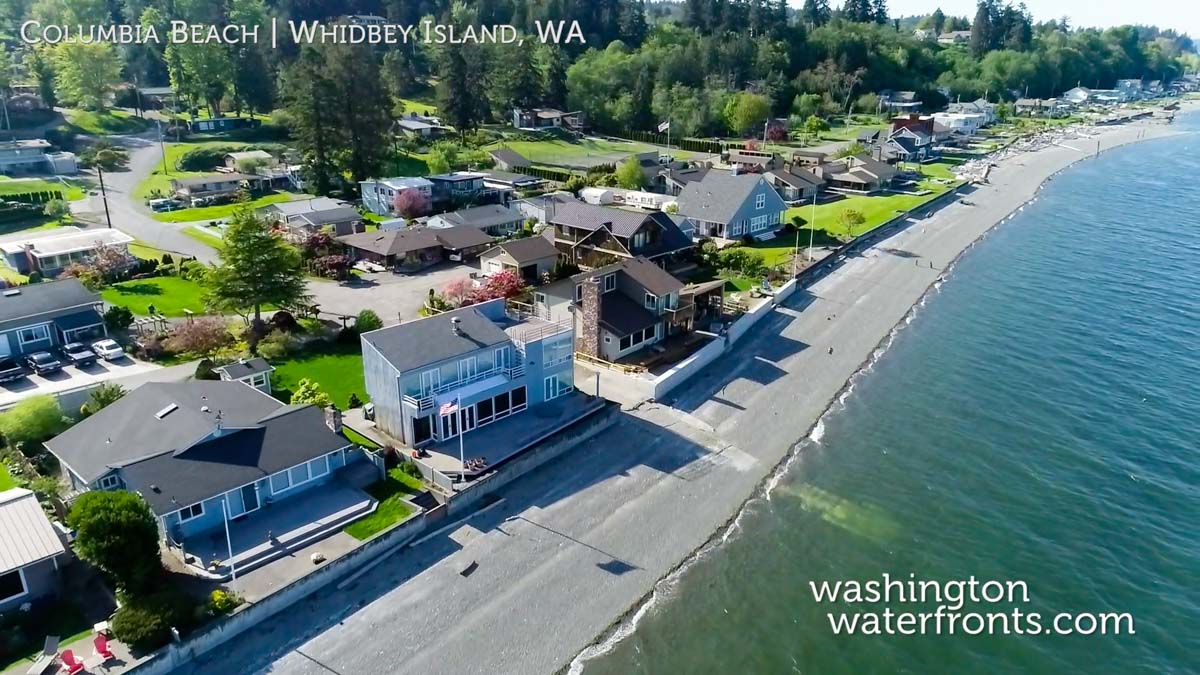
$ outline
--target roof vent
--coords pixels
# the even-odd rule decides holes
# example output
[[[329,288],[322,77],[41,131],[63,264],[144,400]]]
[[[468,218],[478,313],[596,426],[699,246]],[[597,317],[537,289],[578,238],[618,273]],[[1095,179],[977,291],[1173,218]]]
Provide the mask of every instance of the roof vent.
[[[452,332],[456,335],[461,335],[462,333],[460,325],[462,320],[458,317],[451,317],[451,328]]]
[[[155,417],[160,420],[163,419],[168,415],[177,409],[179,407],[175,403],[171,403],[157,412],[155,413]]]

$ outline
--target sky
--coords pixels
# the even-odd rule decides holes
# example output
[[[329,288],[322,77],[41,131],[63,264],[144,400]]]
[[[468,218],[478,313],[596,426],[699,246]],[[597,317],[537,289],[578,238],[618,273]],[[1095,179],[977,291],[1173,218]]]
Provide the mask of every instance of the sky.
[[[1067,15],[1071,25],[1079,27],[1105,27],[1127,24],[1150,24],[1189,33],[1193,38],[1200,38],[1200,0],[1024,0],[1036,22]],[[974,17],[977,0],[888,0],[889,13],[893,16],[904,16],[930,13],[939,6],[946,15]],[[1020,0],[1013,0],[1015,6]]]

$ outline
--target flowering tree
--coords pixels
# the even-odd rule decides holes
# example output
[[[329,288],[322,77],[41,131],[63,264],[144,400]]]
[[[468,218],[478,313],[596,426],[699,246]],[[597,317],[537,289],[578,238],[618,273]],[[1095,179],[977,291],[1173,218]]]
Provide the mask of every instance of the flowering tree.
[[[490,276],[485,284],[476,291],[471,299],[473,303],[482,302],[498,298],[512,299],[521,295],[526,291],[526,284],[516,273],[510,270],[503,270]]]
[[[328,232],[323,231],[319,231],[312,234],[305,239],[302,245],[302,254],[305,259],[310,259],[319,257],[328,254],[334,246],[334,241],[332,237]]]
[[[199,319],[177,326],[166,341],[165,346],[174,353],[190,354],[203,357],[208,356],[235,341],[223,320],[215,317]]]
[[[476,290],[471,280],[464,278],[460,278],[449,281],[444,288],[442,294],[443,299],[450,303],[454,307],[460,307],[471,303],[471,299]]]
[[[779,142],[788,140],[788,131],[785,125],[773,124],[769,125],[767,131],[767,138],[772,141]]]
[[[427,214],[431,207],[429,198],[417,189],[407,189],[399,192],[394,199],[393,206],[395,212],[399,215],[410,220]]]

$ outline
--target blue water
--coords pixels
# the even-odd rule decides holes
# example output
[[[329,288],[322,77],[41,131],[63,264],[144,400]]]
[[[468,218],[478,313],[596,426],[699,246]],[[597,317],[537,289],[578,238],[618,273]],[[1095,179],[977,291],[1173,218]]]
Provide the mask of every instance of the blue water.
[[[734,537],[684,572],[645,615],[632,635],[583,669],[587,675],[642,673],[1200,673],[1200,230],[1200,135],[1123,147],[1076,166],[1051,181],[1035,202],[970,250],[827,424],[821,443],[807,445],[769,498],[753,502]],[[817,605],[808,586],[809,580],[876,579],[883,573],[943,580],[975,578],[1025,581],[1031,600],[1023,612],[1130,612],[1136,634],[1114,636],[834,636],[825,613],[853,607]],[[1200,131],[1200,118],[1192,115],[1176,125]]]

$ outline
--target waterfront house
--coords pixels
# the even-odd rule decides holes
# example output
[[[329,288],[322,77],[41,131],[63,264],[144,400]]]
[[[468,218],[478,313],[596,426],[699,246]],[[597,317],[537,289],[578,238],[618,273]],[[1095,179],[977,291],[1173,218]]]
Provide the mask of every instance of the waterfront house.
[[[535,290],[533,307],[536,315],[555,321],[573,318],[576,338],[576,350],[588,356],[612,362],[645,349],[691,327],[694,305],[680,301],[685,284],[645,258],[632,258],[561,280]]]
[[[741,172],[752,173],[764,173],[782,166],[783,162],[782,158],[775,153],[752,150],[729,150],[725,160],[727,164]]]
[[[961,102],[955,102],[948,104],[946,112],[950,113],[969,114],[976,114],[983,115],[984,121],[981,126],[985,126],[992,123],[996,120],[996,104],[990,102],[983,98],[979,98],[973,101]]]
[[[470,226],[454,226],[442,228],[412,226],[398,229],[367,231],[335,238],[338,242],[345,245],[352,260],[367,260],[395,270],[416,270],[438,263],[446,259],[461,261],[477,256],[492,245],[494,238],[477,228]]]
[[[558,205],[577,201],[575,197],[570,193],[562,191],[557,191],[515,201],[513,204],[526,219],[531,219],[541,223],[547,223]]]
[[[493,236],[505,236],[522,229],[525,218],[519,210],[508,205],[489,204],[431,216],[425,223],[431,228],[473,227]]]
[[[660,259],[689,250],[693,247],[692,239],[679,227],[683,219],[661,212],[646,212],[604,207],[576,201],[558,203],[543,235],[553,242],[566,259],[584,268],[601,266],[617,259],[641,256],[652,259]]]
[[[922,107],[923,103],[914,91],[900,91],[884,90],[878,93],[878,105],[884,110],[891,112],[899,112],[903,113],[917,111]]]
[[[10,288],[0,291],[0,356],[19,356],[60,346],[70,342],[88,340],[108,335],[102,314],[104,304],[99,294],[88,290],[75,277],[61,280]]]
[[[1081,105],[1090,101],[1092,96],[1092,90],[1083,86],[1078,86],[1068,90],[1062,94],[1061,98],[1077,106]]]
[[[764,176],[712,169],[707,172],[701,180],[689,182],[678,196],[678,213],[694,222],[694,236],[720,238],[733,240],[748,236],[760,239],[772,237],[782,224],[787,205]]]
[[[883,162],[864,155],[859,155],[817,165],[811,170],[825,181],[829,189],[837,191],[867,194],[879,191],[889,186],[897,173],[896,169]]]
[[[512,194],[518,191],[536,190],[546,183],[545,179],[525,174],[494,170],[490,170],[484,173],[483,184],[485,191],[494,191],[502,202],[506,203]]]
[[[573,389],[573,353],[574,333],[571,320],[549,321],[507,310],[504,299],[497,299],[362,334],[365,387],[373,403],[375,427],[403,446],[418,447],[445,442],[572,393]],[[494,447],[488,450],[492,457],[505,454],[512,448]],[[525,416],[527,425],[538,425],[538,415]]]
[[[706,163],[699,165],[686,165],[676,168],[666,168],[660,169],[656,183],[662,188],[665,193],[675,196],[679,195],[690,182],[702,180],[710,168]]]
[[[935,136],[937,135],[936,125],[940,124],[953,131],[957,131],[967,135],[974,135],[989,122],[986,115],[982,113],[939,112],[933,114],[934,127],[933,131]]]
[[[504,270],[512,271],[528,284],[538,284],[542,278],[553,270],[560,256],[558,249],[547,239],[541,235],[506,241],[480,254],[480,266],[484,274],[489,276]]]
[[[51,143],[43,139],[32,139],[30,140],[12,140],[0,142],[0,174],[7,175],[50,174],[73,174],[77,172],[76,156],[68,152],[50,152]]]
[[[10,239],[0,244],[0,251],[7,265],[21,274],[39,273],[46,277],[54,276],[73,263],[81,263],[92,259],[102,250],[113,255],[113,259],[124,258],[127,267],[135,264],[135,259],[128,253],[128,245],[134,241],[133,237],[117,229],[96,229],[84,230],[70,226],[57,228],[49,232],[32,234],[27,238]]]
[[[489,197],[494,195],[496,191],[485,187],[484,180],[488,174],[475,171],[454,171],[449,173],[432,175],[425,177],[432,185],[432,199],[436,202],[447,202],[464,203],[474,201],[483,197]]]
[[[61,534],[49,520],[33,492],[23,488],[14,488],[0,492],[0,542],[5,542],[0,548],[0,613],[8,612],[58,595],[60,588],[59,570],[69,556]]]
[[[433,197],[433,183],[425,178],[419,177],[395,177],[391,178],[371,179],[360,182],[360,192],[364,206],[374,214],[386,216],[397,215],[395,209],[395,201],[398,195],[409,190],[415,190],[431,204]]]
[[[44,444],[60,463],[62,476],[70,493],[121,489],[136,492],[148,502],[167,545],[194,551],[194,542],[218,535],[222,541],[239,520],[262,509],[275,516],[290,511],[291,527],[318,521],[329,515],[314,507],[324,502],[318,493],[342,489],[332,480],[349,467],[365,460],[364,452],[342,434],[341,413],[334,407],[324,410],[314,405],[287,405],[248,385],[234,381],[195,381],[143,384]],[[274,534],[284,537],[280,527]]]
[[[805,201],[811,201],[821,190],[825,186],[825,181],[807,168],[789,162],[783,168],[770,171],[764,174],[765,179],[774,187],[784,201],[790,204]]]

